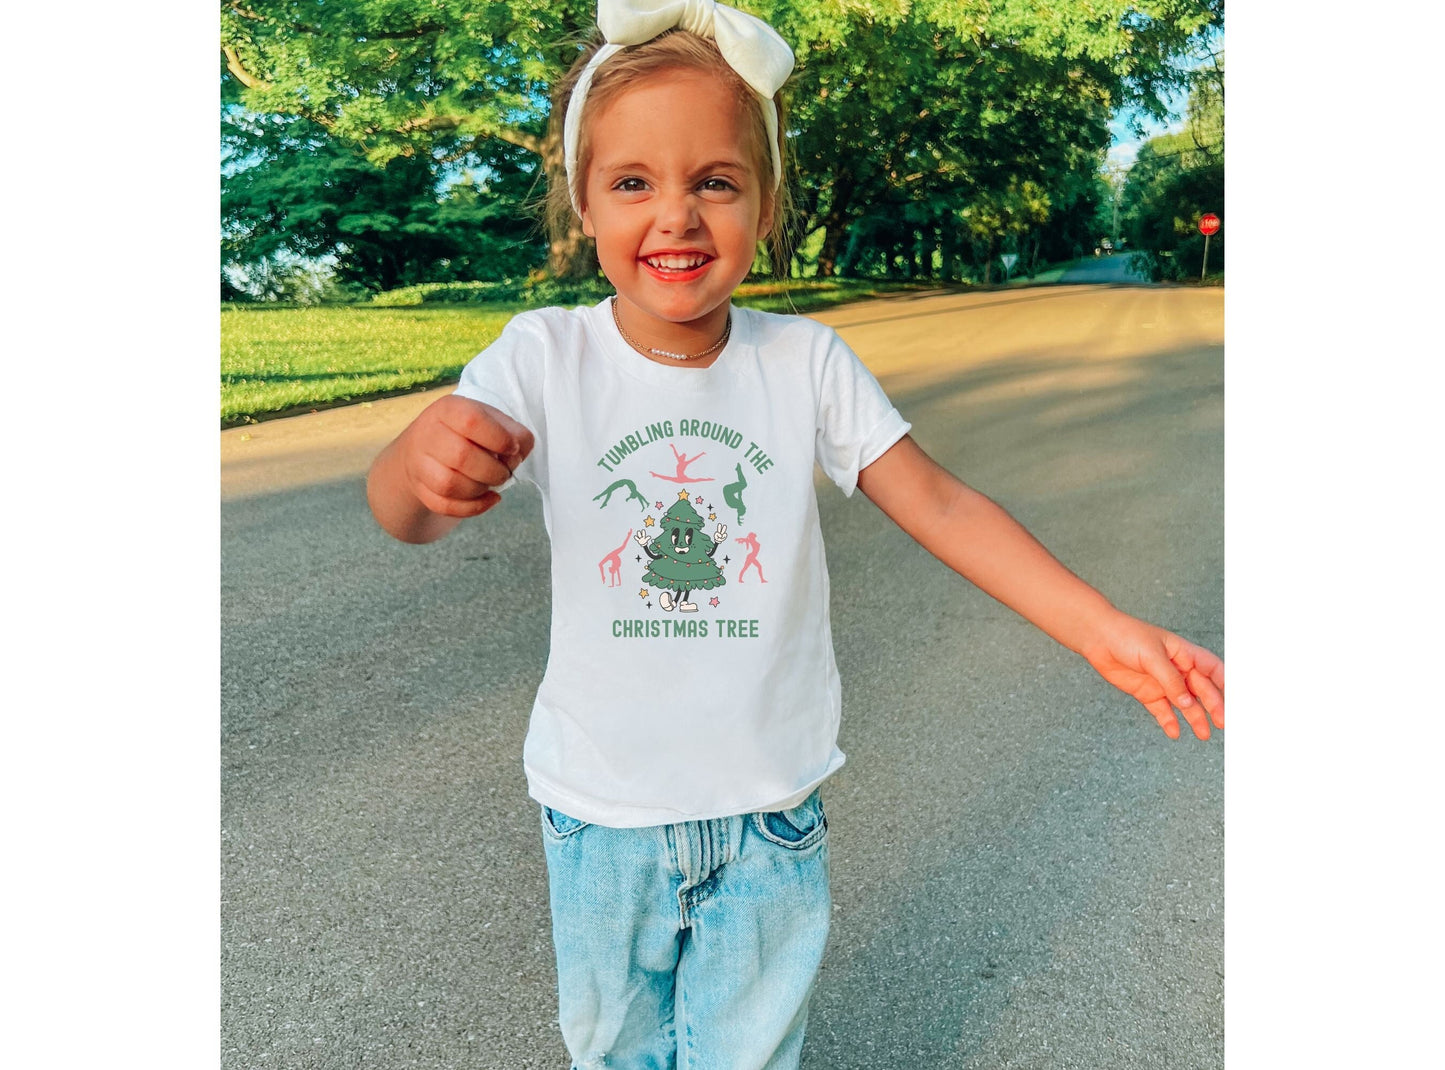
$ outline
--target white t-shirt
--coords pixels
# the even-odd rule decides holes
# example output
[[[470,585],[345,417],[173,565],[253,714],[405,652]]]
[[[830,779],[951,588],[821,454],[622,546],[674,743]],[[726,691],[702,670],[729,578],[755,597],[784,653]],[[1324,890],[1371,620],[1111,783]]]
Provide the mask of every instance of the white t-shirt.
[[[664,365],[645,358],[620,339],[606,299],[593,307],[539,309],[514,316],[497,341],[466,365],[456,393],[496,407],[534,431],[536,446],[513,475],[538,487],[552,548],[552,624],[548,663],[531,714],[523,761],[532,798],[580,819],[613,827],[636,827],[787,808],[799,802],[845,761],[836,741],[842,702],[829,622],[829,587],[814,487],[814,461],[850,497],[860,472],[911,429],[864,365],[831,328],[806,318],[734,308],[731,339],[709,368]]]

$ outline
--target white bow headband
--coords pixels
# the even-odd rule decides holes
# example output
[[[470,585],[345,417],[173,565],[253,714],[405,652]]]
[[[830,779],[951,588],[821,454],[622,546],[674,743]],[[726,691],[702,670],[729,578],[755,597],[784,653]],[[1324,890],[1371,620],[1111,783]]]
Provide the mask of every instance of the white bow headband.
[[[782,174],[779,135],[773,97],[791,73],[795,60],[790,48],[771,26],[754,16],[713,0],[599,0],[597,21],[606,41],[590,60],[578,80],[569,101],[564,126],[564,158],[570,196],[574,209],[580,217],[576,173],[580,141],[580,123],[583,107],[595,73],[601,64],[627,46],[642,44],[671,29],[680,28],[698,36],[715,40],[723,59],[761,99],[771,149],[774,190],[781,182]]]

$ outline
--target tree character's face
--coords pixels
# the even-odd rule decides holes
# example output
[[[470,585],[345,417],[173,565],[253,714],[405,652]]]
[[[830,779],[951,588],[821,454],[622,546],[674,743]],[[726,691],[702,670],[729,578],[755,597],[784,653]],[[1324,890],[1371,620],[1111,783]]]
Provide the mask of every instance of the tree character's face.
[[[697,563],[709,560],[709,553],[713,548],[713,543],[708,536],[697,530],[696,525],[678,521],[672,521],[664,528],[654,549],[677,561],[685,563]]]

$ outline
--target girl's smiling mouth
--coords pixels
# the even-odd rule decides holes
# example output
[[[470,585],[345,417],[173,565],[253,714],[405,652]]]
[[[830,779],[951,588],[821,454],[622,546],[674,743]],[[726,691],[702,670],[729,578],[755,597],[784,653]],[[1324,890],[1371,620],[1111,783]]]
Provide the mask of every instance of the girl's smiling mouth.
[[[649,254],[638,259],[654,277],[666,281],[686,281],[700,277],[715,258],[701,252],[676,253],[667,252]]]

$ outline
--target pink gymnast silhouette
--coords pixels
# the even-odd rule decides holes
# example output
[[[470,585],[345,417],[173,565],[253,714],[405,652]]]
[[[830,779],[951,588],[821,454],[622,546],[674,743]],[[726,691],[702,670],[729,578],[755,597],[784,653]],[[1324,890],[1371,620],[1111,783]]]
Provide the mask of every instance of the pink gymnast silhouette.
[[[660,479],[677,483],[693,483],[707,481],[714,481],[714,477],[688,476],[686,472],[686,467],[705,455],[705,451],[689,458],[677,450],[674,444],[669,443],[676,461],[676,475],[666,475],[653,471],[648,474],[654,477]]]
[[[632,537],[633,532],[630,528],[627,535],[619,546],[599,561],[599,571],[605,584],[610,587],[620,586],[621,551],[626,548]],[[610,570],[610,582],[608,574]]]
[[[756,569],[760,582],[766,583],[760,564],[756,558],[760,547],[755,532],[751,532],[745,536],[739,536],[734,539],[749,548],[749,553],[737,577],[737,582],[742,583],[744,574],[750,566]]]

